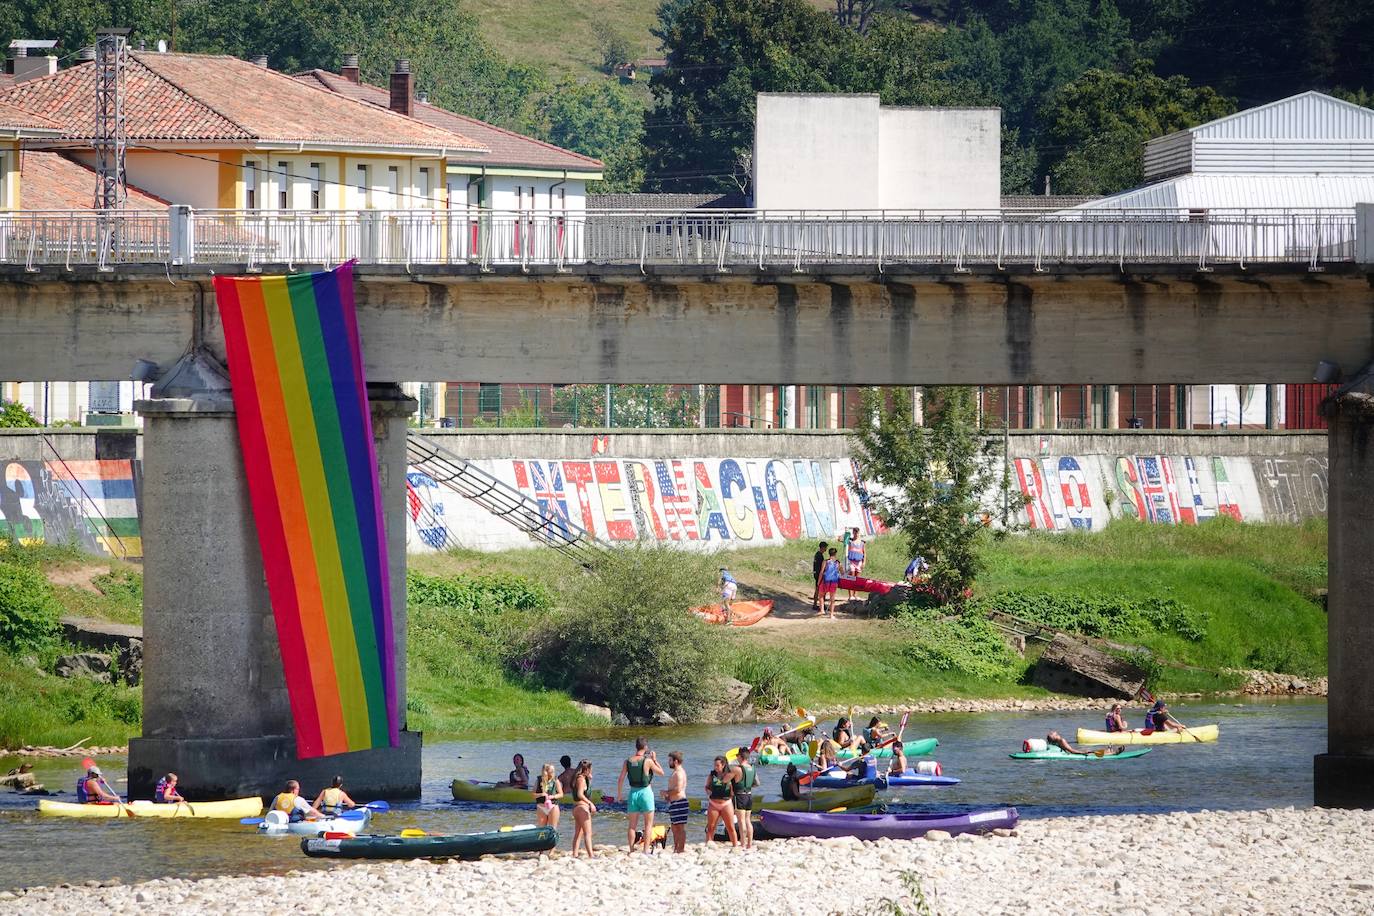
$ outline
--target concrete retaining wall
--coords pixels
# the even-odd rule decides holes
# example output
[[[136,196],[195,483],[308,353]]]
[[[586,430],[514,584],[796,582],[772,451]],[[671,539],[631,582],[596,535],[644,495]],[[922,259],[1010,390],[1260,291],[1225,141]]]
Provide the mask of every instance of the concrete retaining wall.
[[[465,430],[422,433],[537,500],[552,519],[566,518],[612,543],[646,537],[709,549],[831,537],[841,528],[856,525],[871,533],[880,530],[847,484],[855,474],[847,434],[824,431],[629,431],[537,430],[526,432]],[[1193,524],[1221,514],[1251,521],[1293,521],[1325,515],[1327,486],[1326,435],[1319,433],[1057,433],[1019,432],[1008,437],[1009,469],[1016,488],[1030,499],[1021,520],[1036,530],[1100,529],[1115,517],[1135,517],[1159,523]],[[62,460],[33,431],[0,432],[0,532],[37,540],[77,540],[89,549],[117,556],[140,557],[141,468],[134,434],[82,431],[48,432]],[[412,467],[407,480],[408,550],[424,551],[456,546],[491,550],[532,545],[525,534]]]

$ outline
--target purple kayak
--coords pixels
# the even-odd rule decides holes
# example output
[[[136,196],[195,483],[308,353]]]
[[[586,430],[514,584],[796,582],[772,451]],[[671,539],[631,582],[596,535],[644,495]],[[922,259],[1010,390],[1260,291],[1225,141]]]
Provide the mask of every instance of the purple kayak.
[[[762,823],[766,830],[778,837],[817,837],[821,838],[854,837],[865,840],[918,838],[933,830],[941,830],[952,834],[989,832],[994,829],[1015,827],[1020,817],[1015,807],[967,813],[901,814],[833,814],[763,810]]]

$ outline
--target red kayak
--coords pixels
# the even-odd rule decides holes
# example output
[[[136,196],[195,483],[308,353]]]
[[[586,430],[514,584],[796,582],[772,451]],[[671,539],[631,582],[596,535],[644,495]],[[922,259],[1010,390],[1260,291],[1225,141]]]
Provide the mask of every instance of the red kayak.
[[[737,600],[732,603],[731,612],[731,626],[748,626],[756,623],[772,612],[774,600]],[[695,607],[690,610],[708,623],[721,624],[726,620],[720,604],[708,606]]]
[[[838,581],[838,590],[860,591],[883,595],[887,594],[893,589],[897,587],[898,583],[890,583],[863,577],[841,577]]]

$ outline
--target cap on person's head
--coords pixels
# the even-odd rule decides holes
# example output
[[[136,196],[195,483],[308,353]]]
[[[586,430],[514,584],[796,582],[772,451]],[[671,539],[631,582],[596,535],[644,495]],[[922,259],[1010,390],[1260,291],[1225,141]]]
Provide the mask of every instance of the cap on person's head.
[[[88,768],[88,775],[98,777],[102,775],[101,769],[97,765],[93,765]]]
[[[1157,710],[1165,707],[1166,703],[1162,700],[1156,700],[1152,708]]]

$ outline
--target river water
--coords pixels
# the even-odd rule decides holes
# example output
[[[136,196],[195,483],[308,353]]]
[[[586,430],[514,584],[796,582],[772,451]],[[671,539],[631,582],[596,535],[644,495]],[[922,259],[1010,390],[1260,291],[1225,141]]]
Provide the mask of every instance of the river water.
[[[1158,747],[1142,758],[1118,761],[1016,761],[1007,757],[1024,739],[1056,729],[1071,739],[1078,727],[1101,728],[1101,719],[1081,713],[1023,713],[945,714],[914,717],[906,729],[908,738],[935,736],[942,742],[934,755],[947,774],[964,780],[958,787],[897,789],[878,796],[894,810],[955,810],[1012,804],[1026,817],[1212,809],[1247,809],[1311,805],[1313,756],[1326,750],[1326,709],[1324,701],[1263,699],[1236,703],[1178,705],[1173,711],[1188,724],[1220,723],[1221,739],[1216,743]],[[35,800],[0,792],[0,888],[119,878],[125,883],[165,876],[195,877],[222,874],[273,874],[295,869],[332,867],[301,855],[298,837],[268,838],[234,822],[202,820],[87,820],[37,816]],[[372,833],[394,833],[412,825],[433,833],[465,832],[533,822],[533,806],[519,808],[452,804],[450,784],[454,777],[484,780],[504,779],[513,752],[522,752],[533,774],[563,754],[594,761],[594,785],[613,794],[621,760],[629,754],[635,731],[609,729],[559,733],[557,737],[453,741],[425,746],[423,796],[373,820]],[[689,774],[689,794],[700,795],[711,758],[728,746],[748,743],[758,727],[742,725],[656,729],[646,732],[664,765],[669,750],[683,750]],[[37,761],[36,770],[42,783],[68,791],[79,773],[78,759]],[[597,843],[625,843],[623,815],[608,811],[595,819]],[[777,798],[782,767],[759,767],[764,795]],[[101,760],[108,780],[118,786],[123,760]],[[571,819],[565,811],[560,848],[571,848]],[[17,764],[15,758],[0,758],[0,773]],[[699,825],[688,829],[693,843],[701,837]]]

